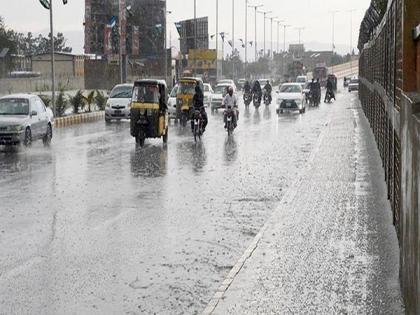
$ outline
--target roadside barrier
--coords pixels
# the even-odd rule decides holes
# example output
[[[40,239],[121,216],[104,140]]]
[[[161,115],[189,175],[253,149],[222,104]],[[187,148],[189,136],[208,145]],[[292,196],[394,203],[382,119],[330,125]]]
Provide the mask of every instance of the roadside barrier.
[[[100,112],[95,112],[79,114],[75,115],[68,116],[56,118],[54,120],[54,127],[59,128],[75,125],[80,124],[93,122],[101,120],[105,119],[104,118],[104,111],[98,111]]]

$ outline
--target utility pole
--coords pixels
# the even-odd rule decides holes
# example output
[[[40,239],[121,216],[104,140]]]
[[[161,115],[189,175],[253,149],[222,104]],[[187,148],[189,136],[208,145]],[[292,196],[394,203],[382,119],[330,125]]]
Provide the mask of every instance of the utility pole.
[[[219,61],[218,56],[219,50],[218,52],[218,47],[219,39],[218,41],[219,31],[219,7],[218,9],[219,4],[219,0],[216,0],[216,70],[216,80],[220,79],[219,78]]]
[[[234,81],[235,77],[235,65],[234,61],[235,45],[235,18],[234,20],[235,14],[235,0],[232,0],[232,78]]]
[[[53,0],[50,0],[50,21],[51,51],[51,71],[52,91],[52,97],[51,102],[53,110],[53,115],[55,116],[56,114],[55,99],[55,54],[54,50],[55,50],[54,38],[53,17]]]
[[[248,51],[248,0],[245,0],[245,78],[247,77],[247,73],[248,57],[247,53]]]
[[[167,11],[167,7],[166,3],[167,3],[165,0],[165,31],[164,35],[165,39],[165,46],[164,44],[165,50],[165,80],[168,85],[168,56],[167,39],[167,21],[168,15],[172,13],[172,11]],[[171,67],[170,67],[172,70],[172,53],[171,56]],[[172,52],[172,48],[170,44],[171,53]]]
[[[255,40],[254,44],[255,50],[255,62],[258,61],[257,41],[257,9],[261,7],[263,7],[263,5],[249,5],[250,8],[254,8],[255,28]]]
[[[196,0],[194,0],[194,48],[197,49],[197,25],[196,4]],[[193,70],[194,78],[196,75],[196,60],[194,60],[194,72]]]

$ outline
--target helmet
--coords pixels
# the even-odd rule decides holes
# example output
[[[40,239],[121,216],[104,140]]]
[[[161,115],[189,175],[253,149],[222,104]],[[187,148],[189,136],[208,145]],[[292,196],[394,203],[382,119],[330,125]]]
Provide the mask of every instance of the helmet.
[[[233,93],[233,88],[234,87],[230,86],[228,88],[228,93],[231,94]]]

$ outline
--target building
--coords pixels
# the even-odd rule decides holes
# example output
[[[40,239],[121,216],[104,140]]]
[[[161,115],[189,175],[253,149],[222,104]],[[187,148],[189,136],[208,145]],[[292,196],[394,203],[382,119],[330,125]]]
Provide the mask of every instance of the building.
[[[85,53],[98,55],[106,59],[119,61],[119,53],[123,58],[123,63],[128,65],[133,64],[142,64],[142,74],[146,76],[163,76],[165,68],[165,40],[166,18],[166,0],[85,0]]]
[[[64,77],[76,77],[84,75],[84,56],[77,55],[66,53],[60,53],[56,52],[54,57],[55,61],[55,73],[57,78]],[[31,68],[33,72],[39,72],[43,76],[47,76],[51,75],[51,57],[50,53],[35,55],[31,57]]]
[[[200,49],[205,50],[209,49],[209,42],[208,21],[208,17],[204,17],[202,18],[193,19],[177,22],[176,25],[177,29],[180,36],[180,45],[182,55],[187,55],[190,50]]]

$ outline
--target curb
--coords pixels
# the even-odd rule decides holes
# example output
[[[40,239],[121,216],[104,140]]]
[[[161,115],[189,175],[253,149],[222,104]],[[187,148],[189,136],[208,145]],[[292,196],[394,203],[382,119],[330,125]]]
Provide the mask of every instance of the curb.
[[[99,111],[101,112],[96,112],[80,114],[57,118],[54,119],[54,127],[59,128],[80,124],[98,121],[104,119],[105,114],[104,111]]]
[[[244,253],[231,270],[209,302],[204,310],[201,314],[204,315],[213,315],[219,303],[224,297],[225,294],[247,261],[253,254],[264,235],[271,221],[271,218],[276,215],[279,208],[286,206],[292,202],[296,195],[298,190],[299,189],[295,189],[301,185],[301,180],[306,171],[313,162],[323,140],[326,131],[330,125],[331,119],[326,120],[325,127],[319,136],[315,148],[311,153],[306,165],[302,171],[284,195],[277,208],[263,226],[247,248]]]

